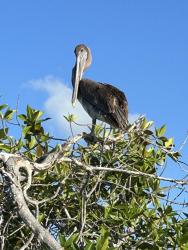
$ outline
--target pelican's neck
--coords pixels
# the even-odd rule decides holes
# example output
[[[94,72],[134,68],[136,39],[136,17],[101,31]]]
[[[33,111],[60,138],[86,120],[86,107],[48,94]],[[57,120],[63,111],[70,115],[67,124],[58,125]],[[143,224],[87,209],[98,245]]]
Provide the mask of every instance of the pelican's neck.
[[[91,51],[90,48],[87,47],[88,50],[87,59],[86,63],[85,68],[86,69],[91,65],[92,61]]]

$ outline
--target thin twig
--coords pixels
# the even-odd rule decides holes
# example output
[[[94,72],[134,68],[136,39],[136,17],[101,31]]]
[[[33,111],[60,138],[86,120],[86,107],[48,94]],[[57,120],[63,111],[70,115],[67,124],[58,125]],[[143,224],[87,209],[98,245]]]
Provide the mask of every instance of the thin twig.
[[[178,149],[179,152],[183,149],[186,144],[188,140],[188,131],[187,134],[183,142],[180,146],[179,151]]]

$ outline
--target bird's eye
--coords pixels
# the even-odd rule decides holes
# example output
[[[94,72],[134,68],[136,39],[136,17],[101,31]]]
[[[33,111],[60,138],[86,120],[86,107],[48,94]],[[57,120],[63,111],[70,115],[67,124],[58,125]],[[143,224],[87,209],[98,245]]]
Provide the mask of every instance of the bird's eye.
[[[82,48],[81,51],[82,52],[85,50]]]

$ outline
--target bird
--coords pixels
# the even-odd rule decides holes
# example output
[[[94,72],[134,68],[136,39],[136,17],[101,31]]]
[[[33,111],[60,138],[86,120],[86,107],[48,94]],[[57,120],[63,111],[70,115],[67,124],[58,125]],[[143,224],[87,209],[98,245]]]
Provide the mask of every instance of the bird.
[[[92,130],[93,132],[96,124],[96,120],[99,120],[108,124],[113,128],[119,129],[125,132],[128,126],[128,103],[127,99],[125,95],[122,91],[110,84],[106,83],[97,82],[93,80],[82,78],[85,70],[88,69],[92,62],[92,57],[90,48],[83,44],[78,44],[75,48],[74,52],[76,57],[76,61],[74,66],[72,70],[72,84],[73,88],[72,99],[72,104],[75,108],[77,98],[85,110],[89,115],[92,119]]]

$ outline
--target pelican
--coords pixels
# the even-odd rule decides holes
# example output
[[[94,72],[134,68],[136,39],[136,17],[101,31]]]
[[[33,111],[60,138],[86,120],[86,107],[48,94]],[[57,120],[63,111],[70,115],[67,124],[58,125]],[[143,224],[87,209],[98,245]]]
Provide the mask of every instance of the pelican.
[[[72,83],[73,87],[72,102],[73,107],[75,106],[78,99],[82,106],[92,119],[92,132],[96,124],[97,119],[104,122],[109,124],[111,127],[119,129],[125,131],[128,125],[128,103],[124,93],[117,88],[109,84],[97,82],[92,80],[82,78],[84,72],[91,64],[92,60],[91,51],[88,47],[83,44],[79,44],[81,45],[77,45],[74,51],[76,58],[76,62],[73,68],[72,73]]]

